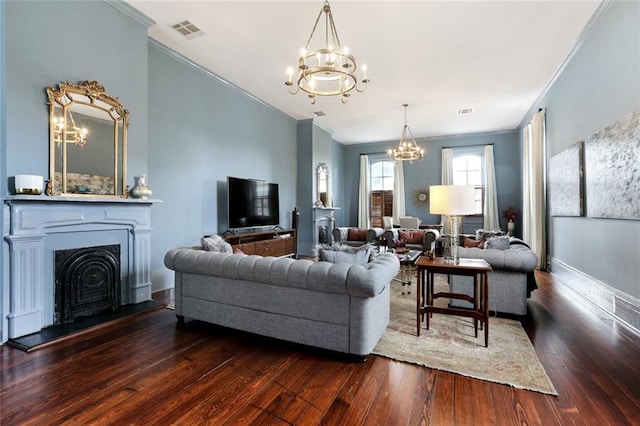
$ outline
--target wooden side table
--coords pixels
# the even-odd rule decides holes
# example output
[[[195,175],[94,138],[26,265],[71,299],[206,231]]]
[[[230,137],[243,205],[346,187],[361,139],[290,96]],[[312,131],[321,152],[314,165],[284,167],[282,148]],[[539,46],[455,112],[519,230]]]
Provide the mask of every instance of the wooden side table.
[[[449,314],[473,318],[474,322],[475,337],[478,337],[478,320],[484,328],[485,346],[488,347],[489,323],[488,304],[489,294],[488,274],[491,270],[491,266],[483,259],[459,259],[458,263],[446,262],[442,256],[430,259],[422,255],[415,263],[417,270],[417,335],[420,336],[421,320],[426,317],[426,328],[429,329],[430,319],[433,313]],[[444,292],[435,293],[434,286],[434,277],[435,273],[450,275],[462,275],[474,277],[473,296],[458,293]],[[444,298],[465,300],[473,304],[473,309],[468,309],[444,307],[437,307],[433,305],[435,299]]]

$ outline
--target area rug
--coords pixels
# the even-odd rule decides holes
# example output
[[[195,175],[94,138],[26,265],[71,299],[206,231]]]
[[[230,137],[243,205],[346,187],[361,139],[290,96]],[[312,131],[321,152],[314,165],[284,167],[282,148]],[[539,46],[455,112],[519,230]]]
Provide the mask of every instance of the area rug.
[[[474,334],[473,320],[469,318],[442,314],[433,314],[429,331],[422,327],[420,337],[416,337],[416,284],[414,279],[412,294],[402,295],[400,283],[393,283],[391,294],[391,313],[390,324],[375,348],[373,354],[434,369],[442,370],[470,377],[552,395],[558,394],[538,358],[533,347],[520,322],[503,318],[491,317],[489,321],[489,347],[484,347],[484,332],[479,330],[477,339]],[[436,291],[446,288],[446,275],[436,275]],[[448,299],[436,299],[436,303],[445,306]]]

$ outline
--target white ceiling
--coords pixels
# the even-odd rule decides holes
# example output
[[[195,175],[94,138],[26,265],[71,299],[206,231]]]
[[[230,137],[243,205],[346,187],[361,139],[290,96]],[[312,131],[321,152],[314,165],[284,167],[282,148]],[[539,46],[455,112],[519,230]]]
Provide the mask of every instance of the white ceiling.
[[[312,112],[323,111],[326,116],[315,119],[335,140],[347,144],[399,139],[404,122],[403,104],[408,103],[407,121],[415,137],[423,137],[515,129],[546,86],[579,37],[581,32],[600,4],[600,0],[562,1],[556,0],[538,1],[396,1],[330,1],[337,30],[342,46],[347,46],[360,64],[367,64],[370,83],[365,93],[354,93],[346,105],[336,97],[319,97],[315,105],[311,105],[305,94],[289,95],[285,84],[287,67],[295,66],[300,49],[306,43],[316,18],[323,4],[323,0],[279,1],[248,1],[126,0],[129,4],[156,22],[149,30],[149,36],[268,104],[296,119],[310,118]],[[169,26],[184,20],[190,20],[207,34],[189,41]],[[317,35],[325,30],[320,23],[310,49],[320,47]],[[473,108],[471,115],[457,115],[457,109]]]

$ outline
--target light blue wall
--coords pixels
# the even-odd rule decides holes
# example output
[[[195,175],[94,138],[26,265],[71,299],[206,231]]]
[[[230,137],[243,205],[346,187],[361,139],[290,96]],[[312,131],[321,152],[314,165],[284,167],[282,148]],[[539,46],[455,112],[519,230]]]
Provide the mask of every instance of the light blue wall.
[[[164,267],[163,258],[167,251],[175,247],[197,245],[204,234],[221,234],[227,230],[226,203],[226,176],[261,179],[279,184],[280,208],[280,225],[286,228],[291,226],[291,212],[296,204],[297,149],[296,144],[296,120],[250,97],[240,90],[222,82],[216,77],[189,63],[166,48],[154,42],[149,42],[149,164],[148,183],[153,191],[152,197],[164,201],[152,208],[152,279],[154,290],[173,287],[173,274]]]
[[[7,188],[6,161],[1,160],[7,158],[6,128],[6,84],[5,80],[6,68],[6,14],[5,1],[0,1],[0,180],[3,184],[0,187],[0,200],[4,199],[7,193]],[[8,310],[9,296],[9,288],[1,283],[8,282],[8,268],[5,267],[3,254],[4,246],[0,252],[0,318],[4,318],[5,314]],[[7,332],[4,329],[4,321],[0,321],[0,341],[5,341]],[[0,223],[4,223],[4,209],[0,207]],[[2,241],[3,246],[6,243]]]
[[[625,115],[640,108],[640,2],[615,1],[605,12],[540,102],[534,105],[532,110],[546,106],[546,127],[549,159],[574,143],[588,137],[618,120]],[[640,238],[640,220],[617,220],[570,217],[551,217],[550,252],[553,257],[594,278],[635,297],[640,299],[640,259],[637,242]],[[523,126],[532,118],[530,113],[523,121]]]
[[[312,207],[314,202],[313,195],[313,120],[311,119],[297,121],[297,162],[296,166],[297,174],[297,205],[300,211],[298,227],[298,253],[302,255],[309,255],[313,241],[313,211]]]
[[[331,189],[334,205],[334,206],[341,209],[334,211],[334,216],[336,220],[336,223],[344,223],[343,216],[343,207],[345,204],[345,195],[343,188],[345,183],[344,172],[344,145],[336,141],[332,140],[330,175]]]
[[[316,227],[313,207],[317,197],[317,166],[321,163],[326,163],[329,167],[331,173],[333,159],[332,155],[333,143],[330,133],[325,129],[314,123],[313,119],[298,120],[297,131],[297,142],[298,150],[297,163],[298,183],[297,198],[300,211],[300,219],[298,233],[298,255],[309,256],[313,254],[314,235]],[[330,179],[334,178],[330,174]]]
[[[426,149],[425,161],[412,163],[404,162],[406,215],[420,217],[425,224],[440,223],[439,215],[432,215],[425,211],[418,211],[410,203],[411,187],[422,187],[441,184],[441,151],[443,147],[455,147],[494,144],[494,154],[498,195],[498,206],[501,211],[511,205],[521,211],[521,169],[520,160],[521,152],[517,132],[513,131],[484,133],[432,138],[416,139],[417,143]],[[391,147],[397,146],[398,140],[385,142],[344,146],[344,197],[343,226],[353,226],[357,225],[358,209],[359,161],[361,154],[378,154],[386,157],[385,152]],[[500,222],[502,228],[506,230],[506,220],[501,215]],[[520,227],[520,217],[516,223],[516,235]]]
[[[145,172],[147,168],[147,45],[146,27],[106,3],[100,2],[54,1],[11,1],[6,3],[7,22],[6,73],[7,123],[7,175],[26,174],[49,175],[48,110],[45,88],[65,81],[78,82],[86,80],[95,80],[102,84],[110,95],[118,97],[131,116],[129,131],[128,165],[131,172]],[[56,23],[54,32],[47,22]],[[133,179],[130,173],[130,182],[133,187]]]

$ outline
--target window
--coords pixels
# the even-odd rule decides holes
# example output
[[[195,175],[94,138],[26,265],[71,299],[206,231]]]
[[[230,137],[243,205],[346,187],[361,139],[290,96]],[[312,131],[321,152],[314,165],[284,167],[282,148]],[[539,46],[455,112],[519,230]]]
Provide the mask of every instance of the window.
[[[371,198],[370,202],[371,210],[371,227],[382,227],[382,218],[385,216],[392,216],[393,208],[394,167],[393,161],[376,161],[371,164],[370,180],[371,178]]]
[[[453,185],[470,185],[475,186],[476,190],[475,200],[476,208],[475,215],[483,215],[483,156],[481,151],[477,153],[469,152],[469,150],[463,149],[458,150],[454,148],[453,155]]]

